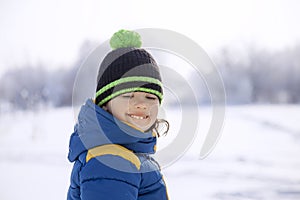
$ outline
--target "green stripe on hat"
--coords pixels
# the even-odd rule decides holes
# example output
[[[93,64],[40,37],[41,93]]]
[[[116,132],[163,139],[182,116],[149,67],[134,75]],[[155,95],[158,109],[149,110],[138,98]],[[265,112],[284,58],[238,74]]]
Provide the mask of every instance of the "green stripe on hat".
[[[160,103],[162,101],[163,97],[162,93],[156,90],[151,89],[147,88],[137,87],[133,87],[135,88],[128,88],[121,90],[115,92],[108,96],[102,100],[100,101],[98,105],[101,106],[115,97],[122,94],[132,92],[137,92],[137,91],[149,93],[156,95],[159,99]]]
[[[140,81],[144,82],[153,83],[159,85],[161,87],[162,87],[162,83],[157,79],[151,77],[137,76],[130,76],[132,77],[127,77],[121,78],[106,85],[96,92],[96,98],[101,94],[106,91],[120,84],[130,82],[135,82]]]

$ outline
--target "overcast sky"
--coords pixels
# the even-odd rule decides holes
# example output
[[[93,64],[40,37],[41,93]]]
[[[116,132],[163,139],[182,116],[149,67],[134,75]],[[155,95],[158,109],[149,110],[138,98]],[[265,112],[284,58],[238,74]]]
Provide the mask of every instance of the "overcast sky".
[[[235,45],[245,46],[254,45],[271,49],[278,49],[291,46],[300,41],[299,15],[300,1],[294,0],[211,0],[204,1],[198,0],[191,1],[159,0],[148,1],[144,0],[44,0],[0,0],[0,73],[13,66],[21,66],[25,64],[33,64],[38,62],[45,63],[51,68],[68,65],[74,61],[78,55],[79,48],[84,40],[90,40],[100,43],[105,41],[116,31],[120,29],[159,28],[169,29],[183,34],[194,40],[209,53],[215,51],[222,46]]]

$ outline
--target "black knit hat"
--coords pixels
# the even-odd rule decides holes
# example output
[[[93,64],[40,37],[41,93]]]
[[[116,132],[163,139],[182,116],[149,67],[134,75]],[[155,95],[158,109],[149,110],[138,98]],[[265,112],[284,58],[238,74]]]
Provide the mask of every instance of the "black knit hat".
[[[141,42],[139,34],[133,31],[121,30],[113,35],[110,41],[110,44],[113,50],[106,55],[100,66],[97,79],[96,100],[96,105],[102,106],[115,97],[121,94],[137,91],[150,93],[156,95],[161,103],[163,97],[163,93],[160,72],[156,62],[149,52],[141,48]]]

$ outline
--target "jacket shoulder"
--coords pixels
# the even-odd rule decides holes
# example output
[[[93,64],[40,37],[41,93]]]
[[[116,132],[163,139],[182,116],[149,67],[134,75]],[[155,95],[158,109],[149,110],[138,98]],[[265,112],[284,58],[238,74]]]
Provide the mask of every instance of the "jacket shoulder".
[[[119,160],[114,157],[122,158],[120,161],[124,160],[130,163],[138,170],[140,170],[141,164],[141,162],[138,156],[136,155],[131,151],[124,147],[120,145],[114,144],[105,144],[107,145],[98,146],[88,150],[87,154],[86,155],[86,163],[88,163],[91,159],[96,158],[97,158],[104,161],[106,159],[103,157],[108,157],[113,160]]]
[[[141,180],[141,176],[139,171],[141,163],[138,157],[131,151],[119,145],[113,144],[109,144],[96,147],[89,150],[86,154],[85,159],[85,163],[82,168],[80,172],[80,182],[81,184],[87,181],[100,179],[103,180],[109,180],[120,181],[125,182],[137,188],[138,188]]]

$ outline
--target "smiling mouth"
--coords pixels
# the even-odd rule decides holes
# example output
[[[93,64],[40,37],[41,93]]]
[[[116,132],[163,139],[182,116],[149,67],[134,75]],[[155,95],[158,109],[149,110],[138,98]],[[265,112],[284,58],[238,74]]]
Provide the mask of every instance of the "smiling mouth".
[[[145,115],[147,116],[141,116],[132,114],[128,114],[128,116],[132,117],[131,118],[140,120],[149,118],[149,116]]]

